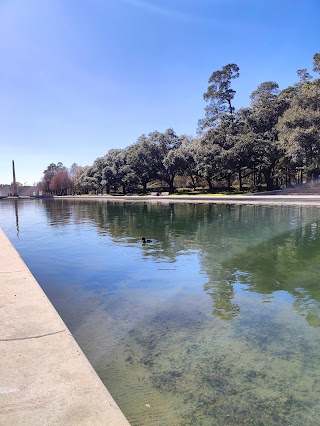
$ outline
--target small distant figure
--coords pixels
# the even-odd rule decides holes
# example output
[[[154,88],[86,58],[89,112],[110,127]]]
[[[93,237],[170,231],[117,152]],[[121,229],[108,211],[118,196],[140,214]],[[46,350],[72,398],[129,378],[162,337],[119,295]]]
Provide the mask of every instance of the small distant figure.
[[[153,241],[149,239],[147,239],[144,237],[141,238],[143,244],[150,243]]]

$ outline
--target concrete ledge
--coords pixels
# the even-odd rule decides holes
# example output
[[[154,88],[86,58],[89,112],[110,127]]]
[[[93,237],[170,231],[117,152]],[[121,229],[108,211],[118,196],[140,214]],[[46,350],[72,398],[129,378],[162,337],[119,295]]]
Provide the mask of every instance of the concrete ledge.
[[[224,195],[220,196],[214,195],[204,196],[206,195],[178,196],[154,196],[150,195],[142,196],[119,196],[95,195],[89,196],[85,195],[79,196],[64,196],[54,197],[55,200],[63,199],[76,200],[93,201],[114,202],[118,201],[125,202],[151,202],[168,204],[169,203],[202,203],[225,204],[239,204],[262,205],[282,205],[305,206],[320,206],[320,195],[302,195],[298,194],[294,195],[270,195],[258,193],[254,195],[231,195],[233,196]]]
[[[18,425],[88,425],[129,426],[128,422],[79,347],[68,329],[53,307],[25,264],[0,228],[0,395],[0,424],[13,426]]]

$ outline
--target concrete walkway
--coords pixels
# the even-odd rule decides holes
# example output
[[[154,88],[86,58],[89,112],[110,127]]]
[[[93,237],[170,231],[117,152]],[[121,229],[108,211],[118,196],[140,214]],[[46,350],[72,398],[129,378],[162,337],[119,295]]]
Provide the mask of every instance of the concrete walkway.
[[[46,425],[91,425],[125,426],[129,424],[75,341],[72,335],[51,304],[25,264],[0,228],[0,426],[33,425],[31,426]]]

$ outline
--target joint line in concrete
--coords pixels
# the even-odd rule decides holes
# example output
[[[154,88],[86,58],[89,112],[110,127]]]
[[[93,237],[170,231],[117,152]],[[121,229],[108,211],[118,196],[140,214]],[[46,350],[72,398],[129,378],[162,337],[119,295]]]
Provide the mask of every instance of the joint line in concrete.
[[[40,338],[49,336],[54,335],[65,332],[67,330],[60,330],[60,331],[49,333],[41,335],[35,336],[31,336],[18,338],[4,339],[0,339],[0,342],[10,341],[14,341],[27,340]]]

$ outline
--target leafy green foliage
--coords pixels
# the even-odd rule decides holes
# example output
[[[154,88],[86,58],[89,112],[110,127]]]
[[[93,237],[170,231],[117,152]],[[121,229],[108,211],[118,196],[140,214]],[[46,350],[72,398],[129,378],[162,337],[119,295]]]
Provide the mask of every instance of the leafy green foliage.
[[[316,80],[314,83],[305,84],[300,91],[292,100],[290,106],[279,121],[278,126],[280,137],[281,145],[290,162],[306,168],[308,170],[318,169],[320,165],[320,86]]]
[[[203,96],[204,99],[208,104],[205,109],[205,118],[199,121],[199,127],[201,131],[209,128],[214,125],[226,114],[232,115],[235,110],[232,103],[236,92],[231,87],[231,80],[239,77],[239,68],[236,64],[231,64],[226,65],[220,70],[213,72],[209,80],[209,84],[207,92]]]
[[[316,53],[313,57],[313,71],[319,73],[320,75],[320,53]]]

